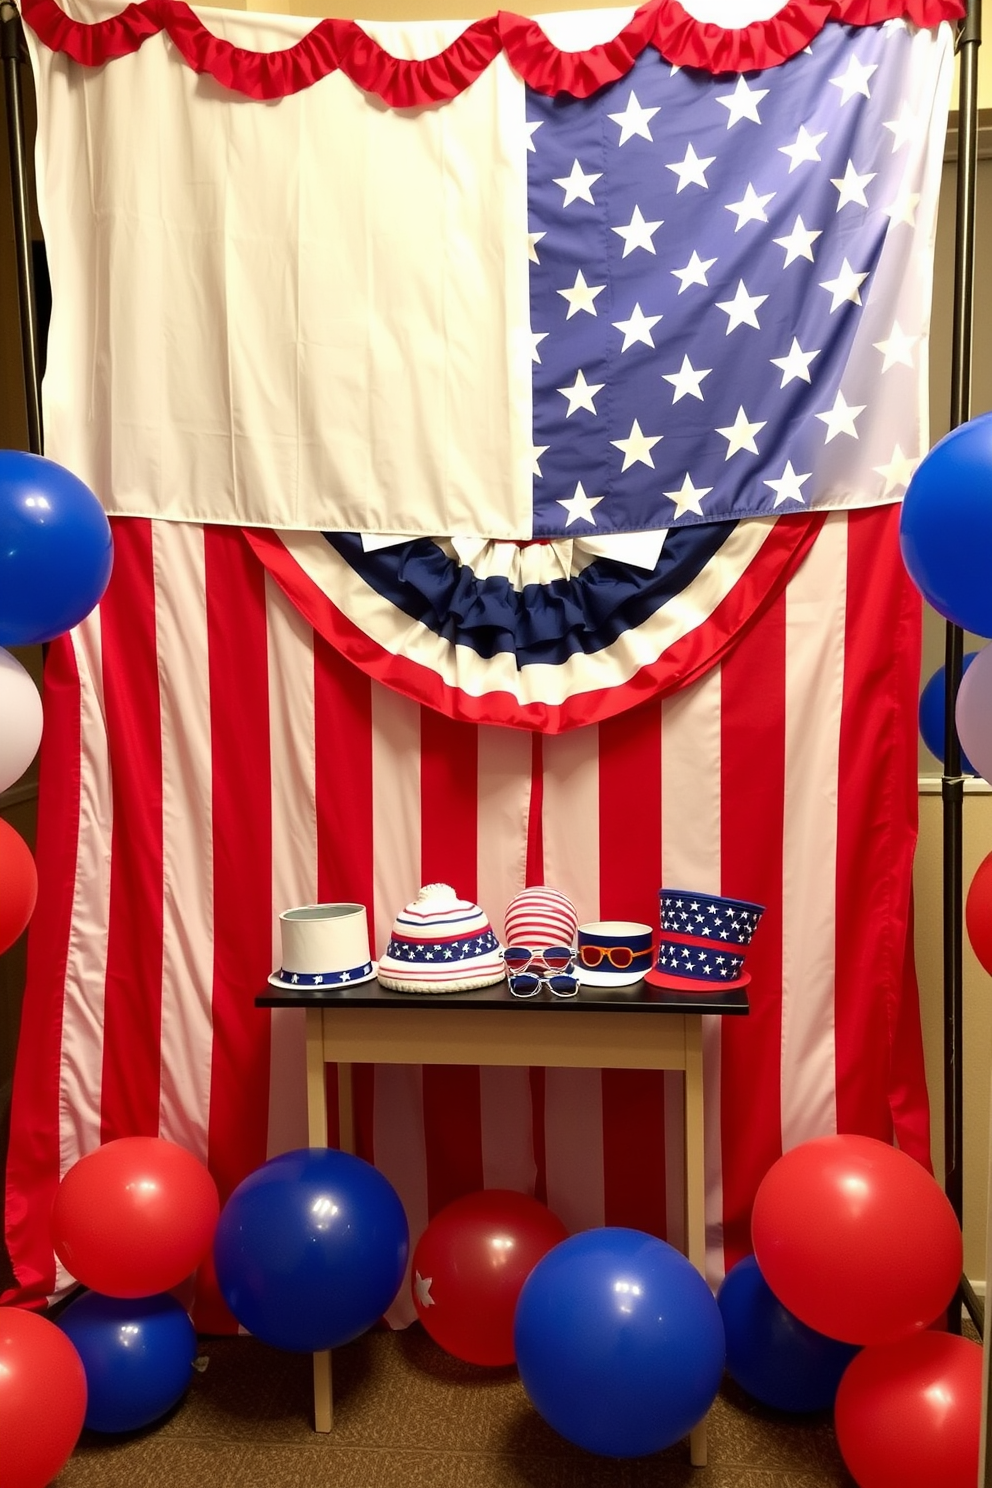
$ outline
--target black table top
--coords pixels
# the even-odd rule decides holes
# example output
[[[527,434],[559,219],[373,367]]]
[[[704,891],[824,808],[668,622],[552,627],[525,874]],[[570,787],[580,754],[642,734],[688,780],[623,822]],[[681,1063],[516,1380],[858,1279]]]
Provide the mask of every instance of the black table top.
[[[655,987],[642,981],[623,988],[582,986],[574,998],[556,998],[544,988],[535,998],[523,999],[512,997],[506,982],[467,992],[430,994],[386,991],[375,978],[366,982],[345,987],[292,991],[271,986],[254,1000],[257,1007],[333,1008],[337,1007],[376,1008],[388,1012],[390,1008],[426,1006],[440,1010],[471,1009],[522,1011],[553,1008],[563,1014],[584,1012],[681,1013],[687,1012],[726,1015],[745,1015],[750,1011],[746,989],[722,990],[708,988],[698,993],[681,993]]]

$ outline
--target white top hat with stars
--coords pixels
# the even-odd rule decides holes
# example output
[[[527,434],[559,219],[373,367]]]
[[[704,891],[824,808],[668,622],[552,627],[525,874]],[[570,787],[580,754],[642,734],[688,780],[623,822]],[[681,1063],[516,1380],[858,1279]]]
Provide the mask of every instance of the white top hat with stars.
[[[283,959],[280,967],[268,977],[269,984],[282,989],[301,992],[344,987],[371,980],[377,973],[370,954],[366,906],[355,903],[326,903],[290,908],[279,915]]]

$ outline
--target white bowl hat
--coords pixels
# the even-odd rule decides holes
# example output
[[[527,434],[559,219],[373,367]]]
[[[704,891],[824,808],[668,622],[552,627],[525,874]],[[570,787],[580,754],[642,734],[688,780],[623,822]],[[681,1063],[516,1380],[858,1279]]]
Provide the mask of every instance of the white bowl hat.
[[[323,903],[290,908],[279,915],[282,952],[281,966],[269,976],[268,983],[274,987],[295,991],[318,990],[352,985],[370,980],[377,974],[370,952],[366,906],[355,903]]]

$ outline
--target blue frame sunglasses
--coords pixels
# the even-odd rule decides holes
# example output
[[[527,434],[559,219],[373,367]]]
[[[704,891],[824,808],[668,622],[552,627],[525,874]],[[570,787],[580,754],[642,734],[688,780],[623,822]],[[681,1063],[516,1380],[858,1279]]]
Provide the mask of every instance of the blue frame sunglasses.
[[[578,992],[579,982],[574,970],[573,950],[564,946],[535,949],[519,946],[507,946],[502,953],[511,995],[520,998],[531,998],[537,995],[543,986],[547,987],[556,998],[573,998]],[[535,962],[541,963],[539,969],[533,969]]]

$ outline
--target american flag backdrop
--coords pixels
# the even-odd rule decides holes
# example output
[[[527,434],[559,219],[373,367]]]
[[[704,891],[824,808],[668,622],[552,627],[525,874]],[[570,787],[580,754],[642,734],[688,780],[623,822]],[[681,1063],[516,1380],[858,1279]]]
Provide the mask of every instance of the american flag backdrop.
[[[667,881],[754,899],[769,906],[749,953],[751,1016],[706,1027],[709,1258],[713,1280],[749,1248],[749,1204],[774,1157],[807,1137],[842,1129],[890,1137],[926,1162],[929,1130],[908,920],[915,819],[915,732],[920,605],[898,557],[895,507],[830,516],[799,573],[725,661],[693,685],[605,722],[552,737],[454,721],[378,684],[346,661],[300,618],[237,530],[119,519],[115,524],[116,569],[101,609],[49,653],[38,848],[41,894],[32,929],[7,1181],[7,1238],[24,1299],[62,1286],[47,1237],[47,1207],[62,1172],[99,1142],[133,1132],[175,1139],[208,1161],[224,1195],[267,1156],[305,1143],[302,1020],[292,1011],[258,1012],[252,1003],[279,958],[277,910],[316,899],[366,902],[376,953],[421,883],[442,880],[481,904],[495,926],[526,879],[561,887],[584,920],[615,916],[657,923],[657,887]],[[381,1067],[358,1072],[358,1147],[397,1184],[415,1235],[445,1201],[485,1184],[538,1191],[572,1229],[610,1221],[681,1237],[679,1076],[609,1072]],[[396,1320],[413,1316],[401,1297]]]
[[[116,567],[104,602],[48,654],[37,858],[40,878],[14,1094],[5,1222],[20,1302],[63,1290],[46,1227],[59,1176],[101,1141],[137,1132],[176,1140],[209,1162],[224,1197],[263,1160],[306,1142],[303,1019],[253,1006],[280,954],[277,913],[318,899],[366,903],[375,955],[421,884],[441,880],[481,906],[499,934],[506,905],[525,884],[548,883],[573,899],[580,919],[658,920],[657,889],[667,882],[767,905],[749,956],[751,1015],[705,1026],[708,1265],[712,1282],[748,1250],[751,1199],[769,1164],[803,1139],[840,1129],[890,1138],[928,1164],[928,1115],[910,936],[920,605],[899,558],[897,500],[927,439],[924,385],[933,219],[951,48],[940,14],[845,27],[793,4],[778,67],[676,65],[694,37],[722,56],[719,28],[676,23],[670,58],[659,53],[668,0],[652,0],[609,47],[572,55],[576,97],[547,81],[554,58],[529,23],[504,15],[472,32],[470,83],[445,95],[455,62],[422,64],[436,107],[406,91],[407,72],[335,21],[308,52],[307,21],[223,13],[209,20],[160,0],[116,16],[105,0],[79,0],[80,26],[48,0],[29,0],[39,92],[39,180],[55,297],[45,396],[47,451],[86,478],[113,513]],[[682,1240],[680,1076],[649,1073],[381,1066],[355,1076],[357,1145],[397,1185],[415,1238],[444,1202],[484,1185],[537,1192],[573,1230],[607,1222]],[[437,28],[377,27],[405,55],[430,58]],[[299,78],[343,38],[348,68]],[[256,101],[229,103],[243,71]],[[554,17],[566,38],[593,22]],[[413,1320],[404,1293],[390,1320]]]

